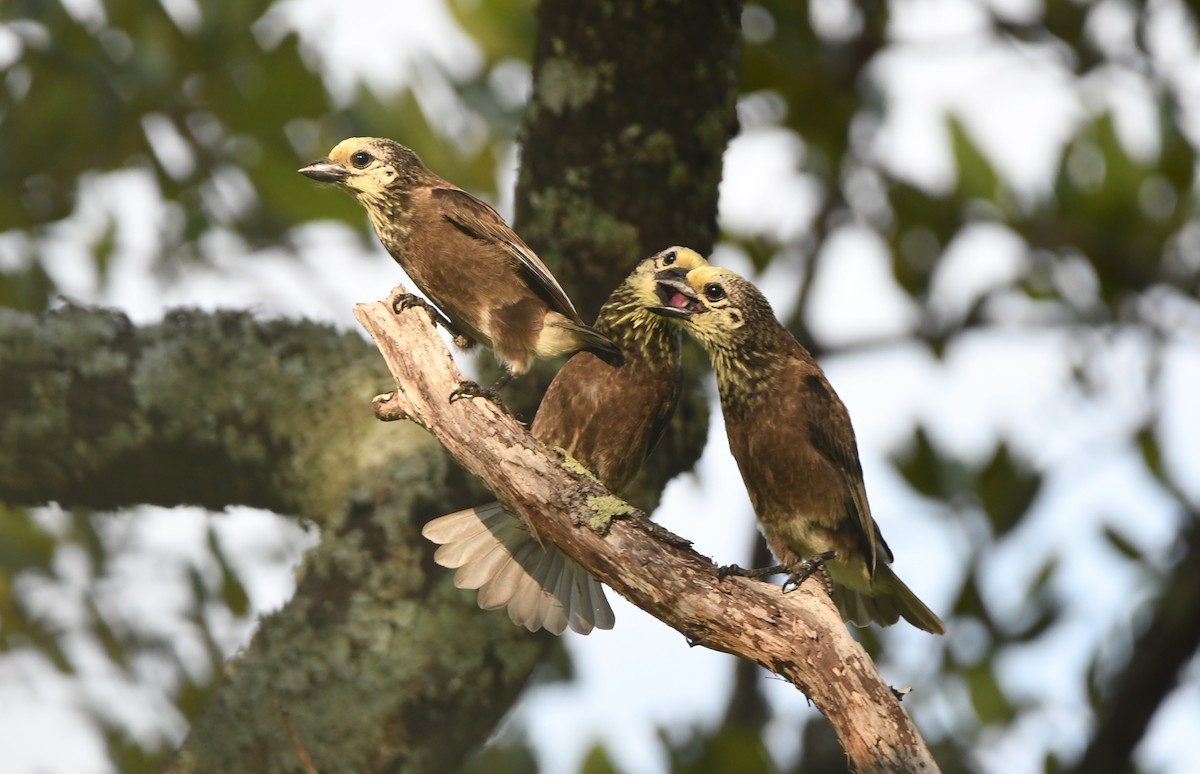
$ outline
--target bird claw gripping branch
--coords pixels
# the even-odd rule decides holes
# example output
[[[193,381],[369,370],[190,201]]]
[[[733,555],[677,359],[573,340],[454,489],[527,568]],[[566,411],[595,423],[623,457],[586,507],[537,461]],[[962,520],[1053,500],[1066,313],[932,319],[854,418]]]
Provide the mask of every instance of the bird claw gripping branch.
[[[507,373],[496,382],[486,388],[473,381],[468,380],[461,382],[459,386],[450,393],[448,400],[452,403],[464,398],[482,398],[490,401],[500,409],[504,414],[515,418],[511,410],[505,405],[500,396],[499,391],[512,377],[511,373]]]
[[[474,340],[465,334],[434,306],[419,296],[413,293],[399,293],[392,298],[392,311],[398,315],[410,308],[420,308],[426,311],[435,325],[439,325],[450,333],[456,346],[462,349],[468,349],[475,344]]]
[[[829,576],[825,566],[826,562],[835,558],[836,554],[832,551],[827,551],[803,560],[793,566],[791,573],[782,586],[783,593],[796,589],[806,580],[815,573],[822,571],[827,589],[830,584]]]

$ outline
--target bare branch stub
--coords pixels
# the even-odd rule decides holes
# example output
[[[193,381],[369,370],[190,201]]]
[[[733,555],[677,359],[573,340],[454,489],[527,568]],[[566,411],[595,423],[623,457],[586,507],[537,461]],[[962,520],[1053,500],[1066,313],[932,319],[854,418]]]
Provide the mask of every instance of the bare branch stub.
[[[447,401],[449,394],[464,379],[430,321],[412,309],[395,315],[387,301],[357,305],[354,314],[378,345],[397,383],[393,407],[430,430],[449,452],[512,510],[619,593],[696,644],[747,658],[788,680],[805,693],[832,724],[855,769],[860,772],[937,771],[937,766],[912,722],[859,644],[851,637],[828,596],[813,582],[784,595],[778,586],[742,578],[717,579],[716,566],[681,539],[663,540],[663,528],[652,528],[639,510],[612,520],[604,535],[593,526],[604,517],[588,503],[611,502],[614,497],[591,477],[574,472],[561,455],[537,443],[520,424],[488,400]]]
[[[381,421],[396,421],[409,419],[408,415],[399,404],[399,401],[395,393],[386,393],[375,396],[372,400],[372,405],[373,411],[377,419]]]

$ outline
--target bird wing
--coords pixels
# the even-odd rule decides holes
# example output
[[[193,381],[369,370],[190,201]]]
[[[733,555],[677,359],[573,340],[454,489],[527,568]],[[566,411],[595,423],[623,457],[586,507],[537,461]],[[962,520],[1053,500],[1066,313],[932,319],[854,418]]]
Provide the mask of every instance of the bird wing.
[[[519,270],[534,291],[546,301],[551,309],[582,325],[582,319],[563,289],[532,249],[528,247],[491,206],[471,194],[456,188],[437,188],[431,194],[436,199],[441,199],[445,204],[446,218],[456,227],[472,237],[498,245],[516,261]]]
[[[853,520],[867,561],[868,572],[874,575],[880,547],[886,555],[886,561],[891,562],[893,557],[872,516],[866,494],[858,452],[848,411],[824,378],[818,374],[810,374],[804,379],[809,406],[808,417],[808,434],[813,447],[836,467],[844,478],[849,494]]]

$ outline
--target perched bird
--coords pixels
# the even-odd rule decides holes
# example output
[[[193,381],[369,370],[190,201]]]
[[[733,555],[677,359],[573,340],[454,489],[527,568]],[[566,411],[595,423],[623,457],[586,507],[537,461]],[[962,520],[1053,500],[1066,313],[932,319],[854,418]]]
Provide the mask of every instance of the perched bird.
[[[616,365],[587,352],[576,353],[559,371],[546,392],[532,426],[532,435],[548,446],[562,448],[597,476],[609,489],[619,492],[632,481],[671,417],[682,388],[679,330],[646,308],[660,303],[656,291],[655,273],[673,268],[682,272],[707,264],[699,254],[685,247],[672,247],[642,261],[613,293],[601,309],[595,327],[616,342],[624,356]],[[553,545],[539,543],[521,520],[505,512],[498,502],[436,518],[424,526],[423,535],[440,545],[434,559],[443,566],[456,569],[455,584],[460,588],[479,588],[478,603],[484,610],[507,606],[512,621],[533,631],[543,627],[559,635],[567,626],[581,634],[612,627],[614,618],[599,582]]]
[[[899,579],[890,566],[894,558],[870,512],[853,428],[846,408],[809,352],[778,322],[765,298],[751,283],[729,271],[706,265],[691,271],[682,279],[674,272],[661,272],[657,277],[661,306],[653,311],[677,321],[708,351],[717,380],[728,439],[768,546],[781,565],[761,570],[723,568],[723,572],[759,576],[784,571],[792,574],[785,585],[798,583],[823,565],[832,581],[831,595],[845,619],[863,627],[872,620],[888,626],[902,616],[919,629],[938,634],[945,633],[942,621]]]
[[[457,332],[489,346],[506,366],[506,374],[490,393],[513,376],[526,372],[535,357],[552,357],[584,349],[617,354],[617,348],[606,336],[585,324],[558,282],[538,257],[488,204],[430,172],[412,150],[389,139],[352,137],[339,143],[327,157],[301,168],[298,172],[318,181],[338,184],[353,193],[366,211],[379,240],[417,286],[448,319]],[[489,392],[467,389],[469,395]]]

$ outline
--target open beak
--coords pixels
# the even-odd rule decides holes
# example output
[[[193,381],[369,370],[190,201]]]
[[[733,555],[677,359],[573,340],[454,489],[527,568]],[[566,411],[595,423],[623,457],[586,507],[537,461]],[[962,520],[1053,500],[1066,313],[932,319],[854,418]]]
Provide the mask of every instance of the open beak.
[[[348,173],[346,169],[327,158],[323,158],[299,169],[299,173],[319,182],[332,183],[342,183],[347,179]]]
[[[663,305],[658,307],[650,307],[649,311],[661,316],[678,319],[687,319],[697,312],[705,310],[703,306],[698,300],[694,292],[686,281],[687,269],[667,269],[657,273],[655,277],[656,291]]]

